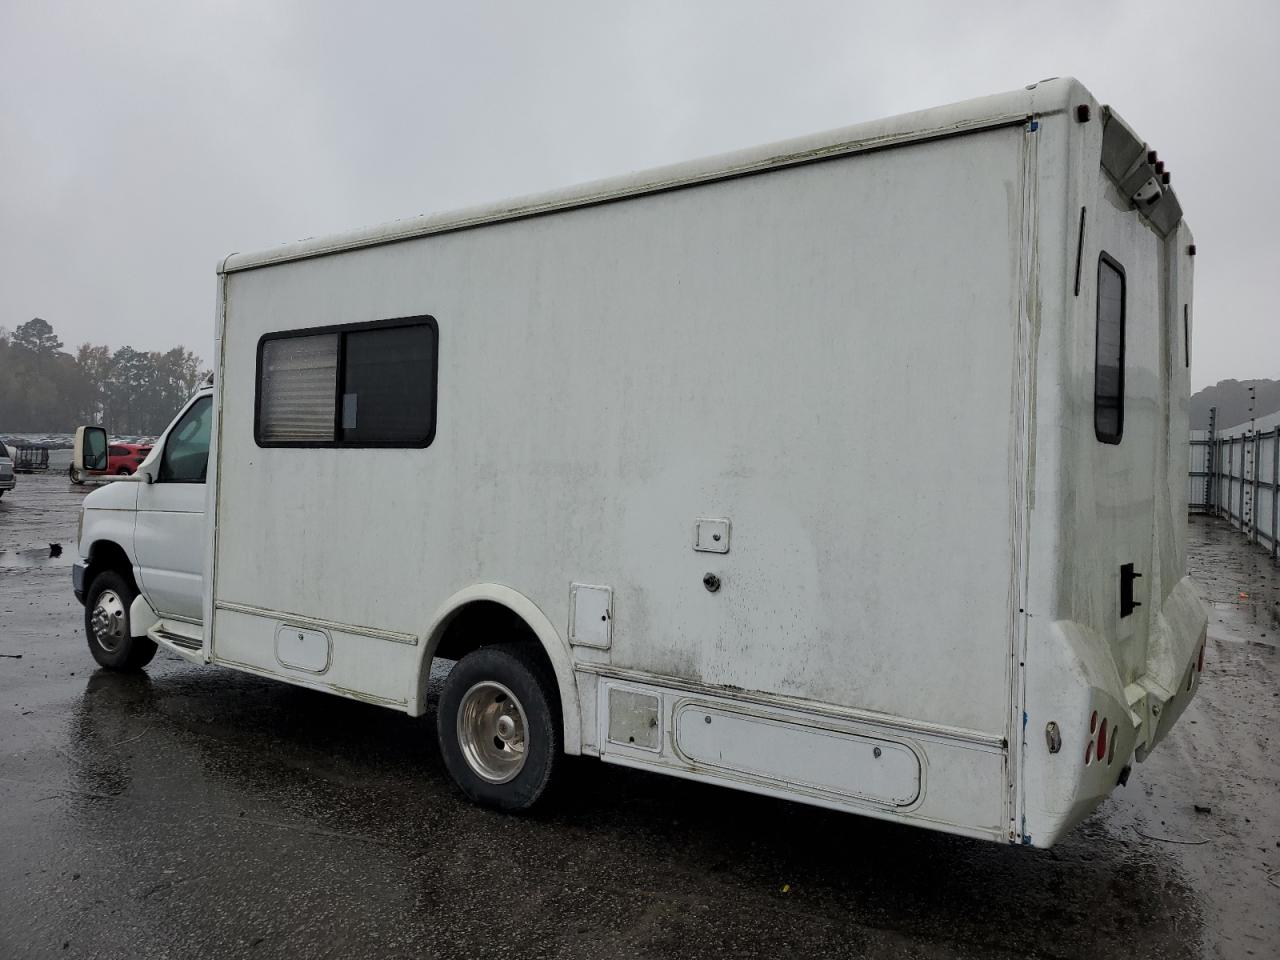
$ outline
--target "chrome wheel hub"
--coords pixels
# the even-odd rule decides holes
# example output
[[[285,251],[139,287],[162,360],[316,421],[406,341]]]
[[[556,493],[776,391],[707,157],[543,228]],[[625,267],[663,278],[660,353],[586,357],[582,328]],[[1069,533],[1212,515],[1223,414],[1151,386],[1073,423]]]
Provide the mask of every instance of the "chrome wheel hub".
[[[104,590],[98,596],[90,618],[90,625],[95,640],[103,650],[109,653],[114,652],[125,639],[126,610],[122,600],[114,591]]]
[[[472,771],[488,782],[498,784],[510,781],[520,773],[525,763],[527,721],[521,704],[508,687],[494,681],[483,681],[474,685],[462,696],[457,715],[457,736],[463,755]]]

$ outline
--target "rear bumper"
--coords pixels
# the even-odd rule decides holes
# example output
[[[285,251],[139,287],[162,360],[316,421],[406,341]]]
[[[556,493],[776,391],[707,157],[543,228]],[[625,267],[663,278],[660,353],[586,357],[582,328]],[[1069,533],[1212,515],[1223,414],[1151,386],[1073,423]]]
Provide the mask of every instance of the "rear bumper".
[[[73,591],[76,598],[82,605],[85,603],[85,592],[89,580],[88,573],[88,565],[85,561],[77,560],[73,565],[71,570],[72,576]]]
[[[0,477],[0,490],[8,491],[14,489],[16,486],[16,475],[8,475],[10,476]]]
[[[1207,611],[1200,592],[1190,577],[1184,577],[1165,600],[1150,627],[1146,672],[1124,690],[1137,736],[1135,747],[1136,758],[1141,762],[1168,733],[1196,693],[1200,679],[1201,653],[1207,638]]]
[[[1021,829],[1023,843],[1049,847],[1087,816],[1115,787],[1133,758],[1140,761],[1166,736],[1199,687],[1199,655],[1206,638],[1207,614],[1198,586],[1185,576],[1166,597],[1151,623],[1144,673],[1126,686],[1118,671],[1111,641],[1082,624],[1064,619],[1033,628],[1027,658],[1027,687],[1022,746],[1024,813]],[[1061,740],[1057,750],[1047,728],[1052,724]]]

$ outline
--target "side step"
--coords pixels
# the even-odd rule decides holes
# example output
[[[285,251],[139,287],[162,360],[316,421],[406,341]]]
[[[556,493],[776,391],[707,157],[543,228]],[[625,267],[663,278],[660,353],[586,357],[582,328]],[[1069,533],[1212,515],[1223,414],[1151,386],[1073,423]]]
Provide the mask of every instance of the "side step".
[[[161,620],[152,625],[147,632],[148,637],[162,647],[189,661],[202,664],[206,662],[203,647],[203,631],[200,625]]]
[[[199,651],[203,648],[201,641],[191,638],[172,633],[163,629],[157,628],[155,632],[155,640],[162,641],[193,651]]]

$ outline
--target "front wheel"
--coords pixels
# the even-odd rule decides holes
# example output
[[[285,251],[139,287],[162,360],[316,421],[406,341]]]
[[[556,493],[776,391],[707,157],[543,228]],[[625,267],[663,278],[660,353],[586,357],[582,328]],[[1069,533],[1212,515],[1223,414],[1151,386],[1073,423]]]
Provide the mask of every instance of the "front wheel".
[[[564,747],[558,694],[553,675],[538,655],[542,650],[530,644],[506,644],[482,648],[463,657],[447,677],[438,707],[438,737],[444,762],[453,779],[469,798],[480,804],[510,812],[523,811],[534,805],[550,785]]]
[[[150,662],[157,650],[155,642],[145,637],[132,637],[129,619],[129,609],[137,593],[125,577],[113,570],[106,570],[94,577],[86,596],[85,621],[88,644],[93,657],[103,667],[118,670],[136,670]]]

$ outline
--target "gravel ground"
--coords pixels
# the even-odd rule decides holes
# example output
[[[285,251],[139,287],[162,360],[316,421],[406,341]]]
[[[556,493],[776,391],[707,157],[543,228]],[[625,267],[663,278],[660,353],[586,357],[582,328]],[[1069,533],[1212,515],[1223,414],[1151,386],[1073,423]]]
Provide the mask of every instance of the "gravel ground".
[[[1225,524],[1193,517],[1191,565],[1213,602],[1205,680],[1176,730],[1096,814],[1051,852],[985,844],[578,760],[571,762],[554,802],[528,819],[502,816],[470,806],[452,789],[434,749],[434,723],[217,668],[199,668],[161,654],[143,676],[98,671],[84,646],[81,608],[71,596],[69,574],[79,490],[55,475],[20,478],[18,490],[0,500],[0,957],[514,957],[1280,957],[1280,768],[1272,741],[1280,708],[1276,638],[1280,630],[1280,569]]]

